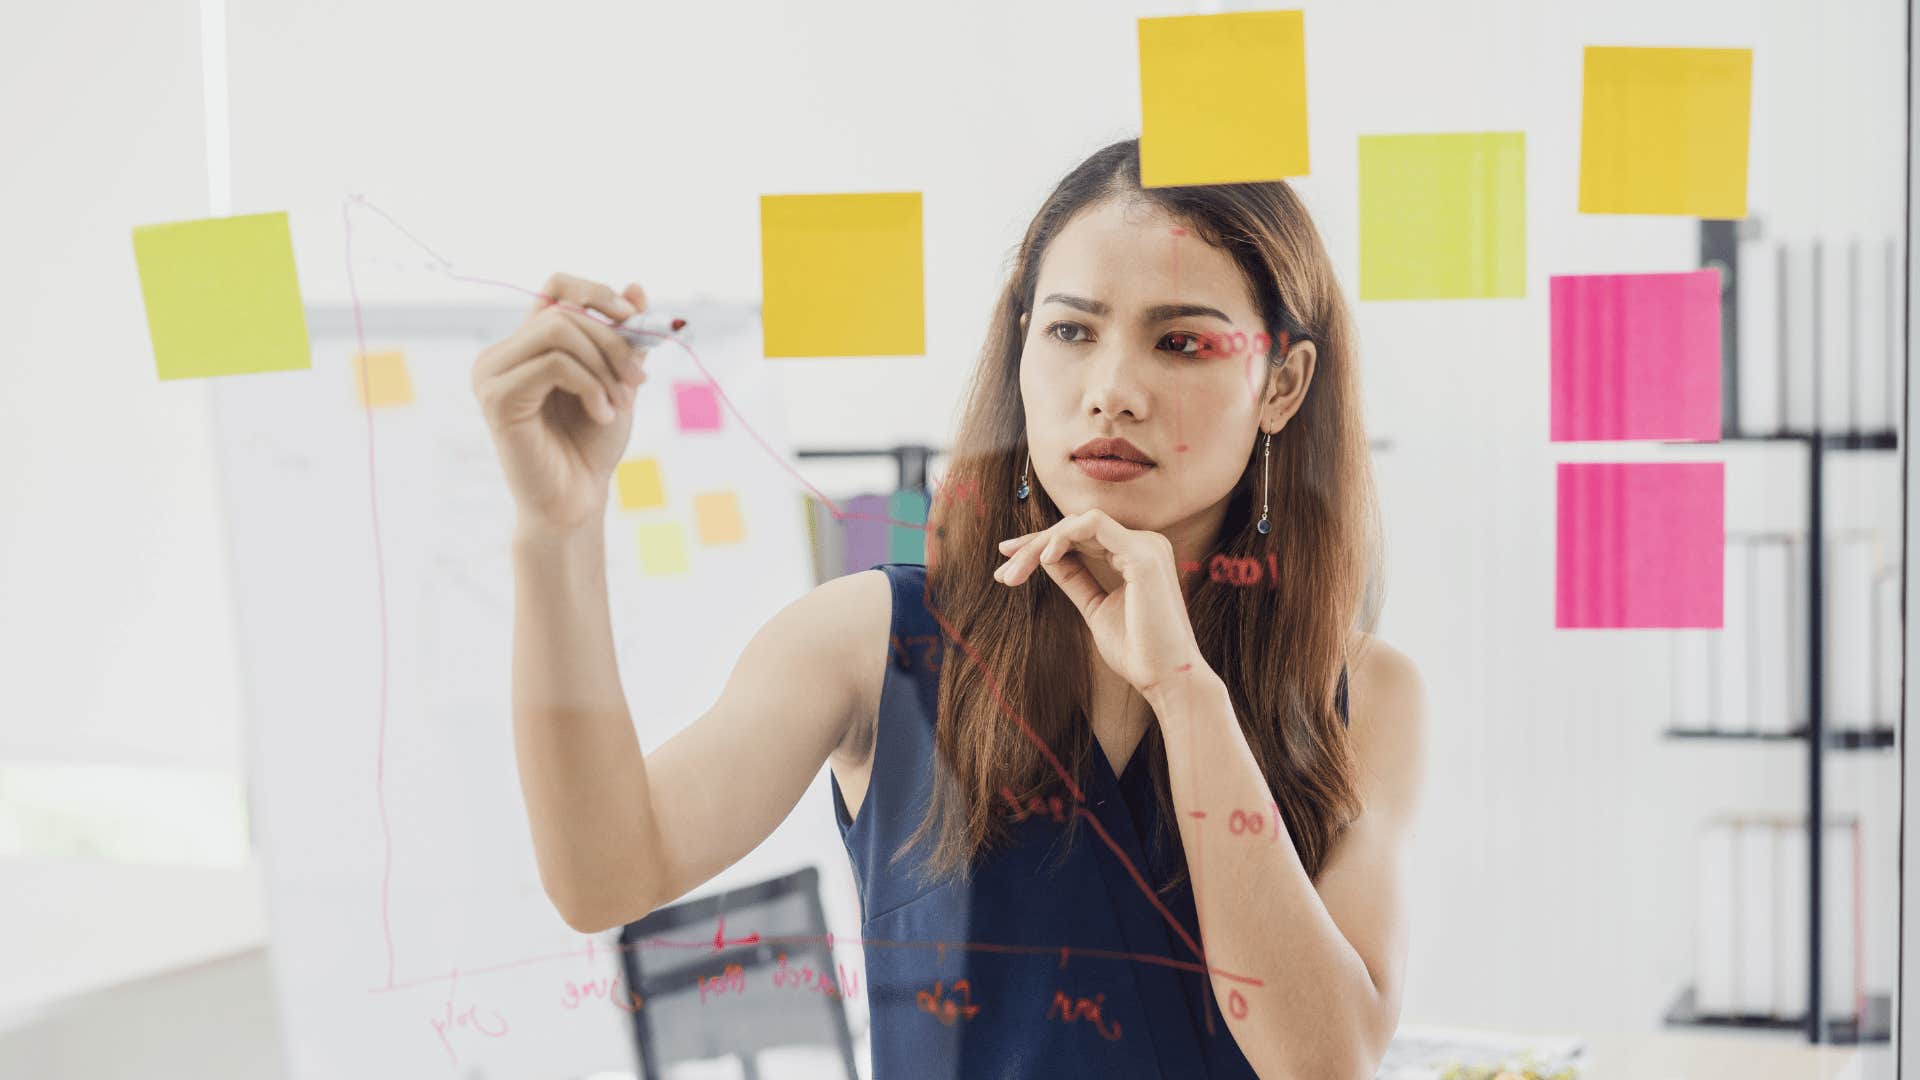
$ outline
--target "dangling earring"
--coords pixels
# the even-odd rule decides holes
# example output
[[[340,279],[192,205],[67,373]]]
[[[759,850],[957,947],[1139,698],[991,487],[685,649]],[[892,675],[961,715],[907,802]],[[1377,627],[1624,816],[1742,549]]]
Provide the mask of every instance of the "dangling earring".
[[[1024,500],[1030,495],[1030,488],[1028,480],[1028,471],[1030,464],[1030,453],[1023,466],[1019,484],[1016,490],[1016,499]]]
[[[1263,535],[1270,533],[1271,529],[1268,501],[1270,473],[1270,458],[1272,433],[1268,432],[1265,437],[1263,452],[1262,511],[1256,526],[1258,532]]]

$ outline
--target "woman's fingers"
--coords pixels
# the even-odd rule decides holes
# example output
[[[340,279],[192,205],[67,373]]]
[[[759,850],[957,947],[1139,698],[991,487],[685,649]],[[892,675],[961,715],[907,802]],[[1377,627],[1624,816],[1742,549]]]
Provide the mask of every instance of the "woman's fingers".
[[[641,310],[628,298],[615,293],[605,284],[563,273],[554,273],[542,288],[542,295],[533,303],[533,312],[537,313],[544,308],[559,303],[594,309],[606,314],[616,323],[621,322]]]
[[[611,328],[645,309],[645,294],[637,284],[629,284],[623,293],[616,293],[605,284],[557,272],[550,277],[533,306],[534,316],[553,308],[571,314],[596,345],[614,379],[637,387],[645,352]],[[605,321],[588,315],[588,310],[607,316]]]
[[[554,388],[567,391],[578,399],[584,412],[603,424],[613,421],[616,412],[602,382],[591,375],[570,354],[550,350],[487,381],[481,392],[481,405],[491,425],[501,427],[527,419],[538,411]]]
[[[553,349],[565,352],[602,384],[608,397],[623,405],[629,403],[631,392],[616,372],[611,361],[586,325],[592,321],[556,306],[531,320],[523,330],[530,338],[528,352],[535,357]]]
[[[1088,616],[1107,593],[1085,568],[1078,556],[1070,559],[1063,557],[1055,561],[1042,563],[1043,568],[1084,617]]]
[[[1127,529],[1103,511],[1095,509],[1065,518],[1043,531],[1002,543],[1003,552],[1012,547],[1008,560],[994,576],[1009,584],[1018,584],[1026,579],[1037,566],[1055,564],[1070,551],[1108,563],[1124,573],[1130,568],[1148,565],[1161,555],[1171,567],[1170,545],[1160,533]]]

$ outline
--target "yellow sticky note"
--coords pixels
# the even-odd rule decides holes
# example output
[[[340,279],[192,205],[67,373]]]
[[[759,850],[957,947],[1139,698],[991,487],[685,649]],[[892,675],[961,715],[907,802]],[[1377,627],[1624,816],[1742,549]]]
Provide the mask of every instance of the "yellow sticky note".
[[[409,404],[413,399],[412,386],[403,353],[398,350],[384,350],[355,355],[354,376],[356,395],[362,407],[388,407]]]
[[[737,495],[731,491],[698,493],[694,497],[696,529],[702,544],[717,545],[738,543],[744,539],[744,524]]]
[[[310,369],[312,365],[286,212],[269,213],[138,226],[131,235],[160,380]]]
[[[1585,48],[1579,207],[1583,213],[1659,214],[1736,220],[1746,216],[1752,49],[1590,47]]]
[[[1525,293],[1525,149],[1523,132],[1363,136],[1359,138],[1360,299],[1369,300],[1523,297]]]
[[[639,553],[643,572],[647,577],[684,573],[690,568],[681,526],[675,522],[641,524],[638,530]]]
[[[1302,11],[1259,11],[1221,14],[1142,18],[1137,24],[1142,110],[1140,158],[1143,187],[1270,181],[1309,173]]]
[[[859,194],[763,195],[761,199],[764,353],[767,357],[827,357],[925,354],[923,263],[922,196],[919,192]]]
[[[621,461],[616,468],[615,477],[621,508],[626,509],[641,509],[664,506],[666,502],[658,459],[649,457]]]

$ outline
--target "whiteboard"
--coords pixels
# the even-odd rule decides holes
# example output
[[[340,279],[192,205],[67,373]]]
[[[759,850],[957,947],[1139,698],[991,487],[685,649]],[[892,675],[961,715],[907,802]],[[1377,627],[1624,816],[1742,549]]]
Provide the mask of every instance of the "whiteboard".
[[[588,939],[561,921],[541,890],[513,754],[510,704],[513,506],[469,380],[477,351],[512,330],[526,309],[417,307],[363,310],[367,350],[401,349],[414,390],[411,404],[368,411],[360,405],[353,370],[355,323],[350,309],[311,309],[312,370],[211,380],[249,724],[249,798],[256,848],[265,868],[271,941],[289,1076],[569,1077],[635,1066],[628,1013],[579,992],[619,973],[614,931]],[[681,306],[698,333],[692,348],[739,415],[722,405],[720,431],[678,432],[671,384],[704,378],[692,358],[674,346],[652,350],[627,455],[659,457],[668,505],[607,514],[608,583],[620,672],[643,747],[650,751],[712,704],[746,641],[769,616],[812,584],[802,488],[792,470],[778,386],[762,356],[757,307],[736,303]],[[762,847],[697,892],[702,893],[818,864],[830,926],[858,930],[858,904],[823,770],[791,816]],[[722,488],[738,492],[747,538],[734,546],[702,546],[693,533],[692,495]],[[644,576],[637,553],[639,523],[684,522],[690,571],[680,576]],[[856,1029],[864,1028],[864,1002],[850,998]],[[841,948],[840,961],[860,970],[859,951]]]

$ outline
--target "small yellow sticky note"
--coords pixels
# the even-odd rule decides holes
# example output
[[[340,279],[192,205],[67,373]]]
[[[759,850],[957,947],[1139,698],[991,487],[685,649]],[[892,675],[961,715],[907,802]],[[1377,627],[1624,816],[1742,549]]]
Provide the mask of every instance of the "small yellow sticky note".
[[[643,572],[647,577],[684,573],[690,568],[681,525],[675,522],[642,524],[638,530],[639,553]]]
[[[1359,138],[1360,299],[1371,300],[1521,297],[1525,296],[1525,146],[1522,132],[1363,136]]]
[[[1142,111],[1140,154],[1142,185],[1148,187],[1270,181],[1309,173],[1303,17],[1298,10],[1140,18],[1137,25]]]
[[[1657,214],[1736,220],[1746,216],[1752,61],[1752,49],[1597,47],[1585,48],[1580,172],[1579,211],[1586,213]]]
[[[696,493],[693,499],[697,532],[702,543],[706,545],[718,545],[738,543],[744,539],[745,533],[738,497],[734,491]]]
[[[925,353],[922,204],[920,192],[761,196],[764,355],[768,358],[921,355]]]
[[[311,369],[311,357],[286,212],[269,213],[138,226],[131,233],[158,374],[161,380]]]
[[[625,460],[617,464],[615,476],[621,509],[642,509],[664,506],[666,502],[658,459],[649,457]]]
[[[404,356],[400,350],[383,350],[355,355],[355,391],[361,407],[389,407],[410,404],[413,400],[412,387]]]

